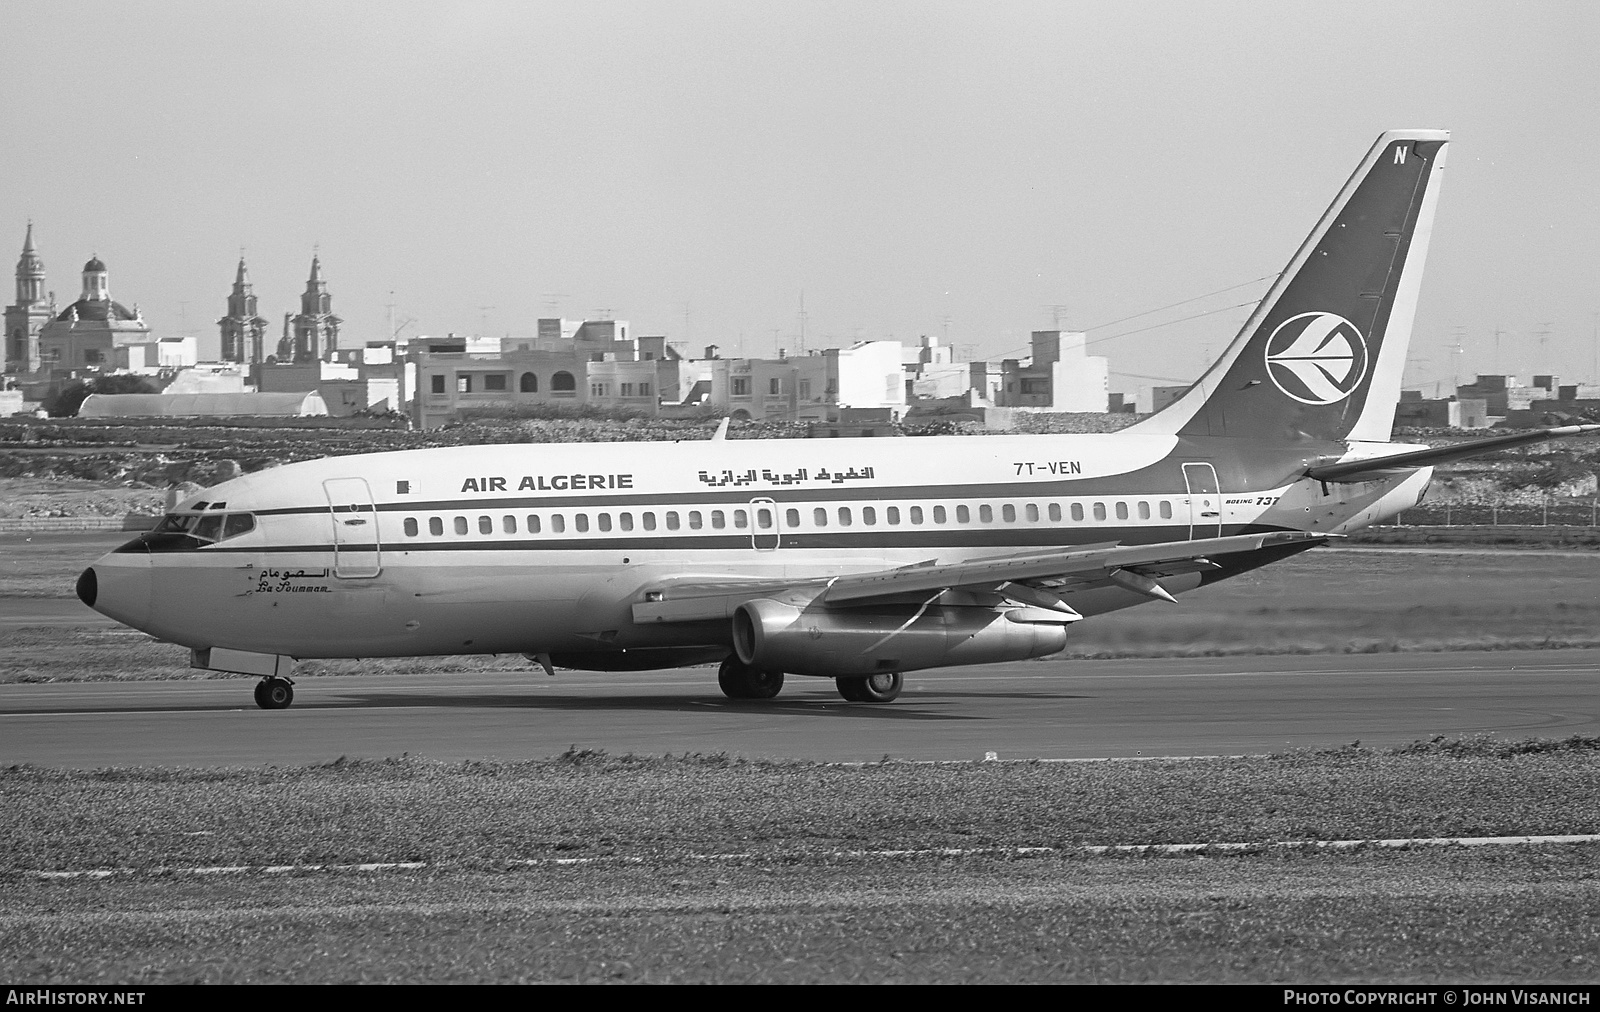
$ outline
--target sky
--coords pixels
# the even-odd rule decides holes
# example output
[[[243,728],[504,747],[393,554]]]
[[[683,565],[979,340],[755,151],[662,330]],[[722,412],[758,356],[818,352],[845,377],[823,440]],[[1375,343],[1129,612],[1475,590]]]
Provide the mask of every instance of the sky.
[[[1600,381],[1600,130],[1600,5],[1583,2],[984,2],[631,0],[627,2],[77,2],[0,4],[0,260],[13,265],[29,220],[59,303],[76,299],[84,260],[103,258],[114,299],[139,306],[157,336],[196,335],[211,358],[241,249],[273,338],[298,304],[316,250],[348,345],[418,334],[532,335],[539,316],[620,318],[691,350],[755,356],[933,334],[966,359],[1025,355],[1032,329],[1082,329],[1111,363],[1113,390],[1191,380],[1225,346],[1379,133],[1393,127],[1450,128],[1452,143],[1406,380],[1429,391],[1481,372],[1556,373],[1565,380]]]

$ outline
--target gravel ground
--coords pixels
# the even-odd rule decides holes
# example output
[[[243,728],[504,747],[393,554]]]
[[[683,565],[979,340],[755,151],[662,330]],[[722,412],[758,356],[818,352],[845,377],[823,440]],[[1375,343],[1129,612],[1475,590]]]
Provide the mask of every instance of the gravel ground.
[[[128,769],[80,775],[19,768],[0,772],[0,806],[14,817],[0,827],[0,978],[33,982],[661,982],[1596,981],[1600,936],[1600,845],[1328,851],[1287,848],[1180,856],[865,856],[859,849],[1178,840],[1239,840],[1594,831],[1600,799],[1600,740],[1560,743],[1451,742],[1397,753],[1348,752],[1185,763],[878,765],[852,767],[731,761],[717,757],[642,760],[579,753],[540,763],[443,765],[414,760],[204,773]],[[199,875],[169,870],[184,864],[358,859],[424,859],[416,871]],[[26,868],[145,867],[103,879],[40,880]],[[582,857],[594,862],[519,864],[513,859]]]
[[[991,762],[935,765],[895,762],[853,766],[742,760],[726,757],[615,757],[583,750],[545,761],[440,763],[412,758],[347,762],[304,768],[197,771],[135,768],[73,773],[15,766],[0,772],[0,873],[107,868],[149,870],[178,866],[407,862],[478,870],[531,859],[650,857],[738,853],[782,860],[877,848],[935,849],[1559,834],[1600,833],[1600,739],[1574,738],[1526,752],[1494,739],[1469,739],[1396,754],[1362,749],[1256,758],[1120,763]]]
[[[1600,940],[1600,891],[1593,848],[1553,847],[1492,854],[1462,851],[1097,860],[950,860],[717,866],[665,862],[641,868],[361,876],[243,876],[217,882],[174,878],[115,882],[8,884],[0,918],[0,975],[13,981],[99,983],[580,982],[584,983],[1595,982]]]

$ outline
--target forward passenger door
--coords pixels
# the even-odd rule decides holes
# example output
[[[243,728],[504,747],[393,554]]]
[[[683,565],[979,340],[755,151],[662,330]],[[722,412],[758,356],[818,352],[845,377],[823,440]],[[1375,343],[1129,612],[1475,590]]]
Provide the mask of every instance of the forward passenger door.
[[[335,576],[346,579],[376,577],[382,571],[377,516],[369,487],[363,478],[338,478],[325,480],[323,484],[330,510],[335,557]]]

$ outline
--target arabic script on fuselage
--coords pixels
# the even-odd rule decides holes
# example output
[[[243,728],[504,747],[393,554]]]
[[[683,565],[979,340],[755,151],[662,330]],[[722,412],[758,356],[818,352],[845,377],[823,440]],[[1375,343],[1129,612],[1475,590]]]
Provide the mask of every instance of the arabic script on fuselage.
[[[813,472],[803,468],[792,472],[778,472],[768,469],[758,471],[751,469],[741,472],[726,469],[716,473],[703,470],[698,472],[698,479],[704,484],[711,487],[741,487],[754,485],[785,486],[828,483],[837,484],[855,480],[870,480],[874,478],[874,470],[871,466],[863,468],[852,467],[847,470],[835,469],[831,471],[825,467]]]

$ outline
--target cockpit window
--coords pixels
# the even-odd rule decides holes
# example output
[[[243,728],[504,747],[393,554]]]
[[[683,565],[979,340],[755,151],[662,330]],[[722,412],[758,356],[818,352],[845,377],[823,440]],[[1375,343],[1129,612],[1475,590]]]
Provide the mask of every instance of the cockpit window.
[[[183,514],[167,514],[154,529],[153,533],[188,533],[199,520],[199,516]]]
[[[153,534],[182,534],[204,542],[213,543],[241,535],[254,530],[256,525],[253,513],[216,513],[201,515],[186,513],[172,513],[165,516],[153,530]]]

